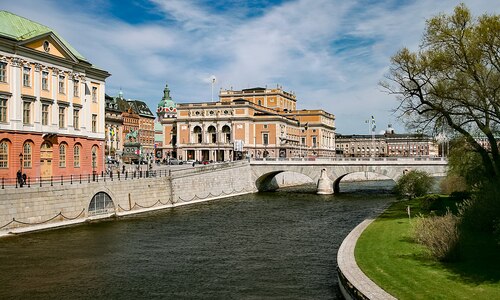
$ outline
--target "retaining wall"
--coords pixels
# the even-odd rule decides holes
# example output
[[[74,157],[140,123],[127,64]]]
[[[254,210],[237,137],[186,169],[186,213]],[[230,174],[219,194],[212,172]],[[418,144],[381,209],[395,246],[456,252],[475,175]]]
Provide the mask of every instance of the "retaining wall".
[[[0,236],[5,235],[62,226],[71,225],[95,219],[132,214],[235,195],[250,193],[256,191],[255,186],[251,180],[249,165],[244,163],[231,163],[193,168],[176,172],[172,172],[170,176],[115,180],[113,181],[87,182],[39,187],[35,186],[19,188],[7,188],[0,191]],[[94,195],[100,192],[108,193],[113,202],[115,210],[109,213],[95,216],[89,215],[89,205]]]

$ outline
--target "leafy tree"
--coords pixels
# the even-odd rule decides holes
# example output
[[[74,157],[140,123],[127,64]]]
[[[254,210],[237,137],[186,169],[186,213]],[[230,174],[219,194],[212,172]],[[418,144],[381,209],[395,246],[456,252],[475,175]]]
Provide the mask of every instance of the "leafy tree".
[[[426,194],[430,191],[432,187],[434,182],[434,178],[427,173],[423,171],[415,170],[411,170],[400,177],[397,182],[394,188],[395,193],[402,198],[407,197],[410,199],[422,196]]]
[[[470,191],[477,190],[485,185],[484,184],[488,182],[488,178],[481,160],[481,156],[473,150],[471,146],[464,141],[464,139],[456,139],[453,143],[448,159],[448,164],[449,168],[448,170],[447,179],[459,177],[465,181],[461,187],[455,187],[455,190],[464,190],[460,188],[463,188]],[[455,184],[461,184],[458,180]]]
[[[500,15],[484,15],[475,19],[463,4],[456,7],[452,15],[438,15],[428,20],[421,45],[416,53],[406,48],[401,49],[392,59],[390,70],[381,84],[389,93],[397,95],[399,104],[396,110],[408,127],[417,130],[440,132],[445,129],[456,136],[462,137],[472,150],[479,155],[487,177],[491,181],[498,184],[500,180],[500,157],[498,145],[500,122]],[[481,143],[477,137],[483,137],[488,143]]]

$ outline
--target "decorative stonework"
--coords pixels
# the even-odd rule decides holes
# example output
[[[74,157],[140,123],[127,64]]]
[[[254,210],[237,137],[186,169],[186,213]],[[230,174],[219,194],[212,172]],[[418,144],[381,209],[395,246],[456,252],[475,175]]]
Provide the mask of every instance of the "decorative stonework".
[[[22,63],[22,59],[17,57],[15,57],[11,59],[12,66],[17,67],[21,67]]]

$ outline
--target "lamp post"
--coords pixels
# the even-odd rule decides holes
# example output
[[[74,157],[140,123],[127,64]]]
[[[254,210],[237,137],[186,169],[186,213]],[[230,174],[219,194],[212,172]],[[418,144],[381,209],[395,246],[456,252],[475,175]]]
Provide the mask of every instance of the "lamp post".
[[[20,165],[20,170],[22,174],[23,162],[23,153],[20,153],[19,155]]]
[[[95,177],[96,173],[95,174],[96,162],[96,153],[94,152],[92,152],[92,169],[93,177],[93,181],[95,181]]]

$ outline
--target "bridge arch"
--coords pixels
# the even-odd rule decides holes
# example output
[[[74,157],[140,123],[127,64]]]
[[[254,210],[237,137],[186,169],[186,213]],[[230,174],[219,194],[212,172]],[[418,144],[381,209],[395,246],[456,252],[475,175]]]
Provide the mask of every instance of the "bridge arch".
[[[298,185],[306,183],[315,183],[316,181],[308,175],[303,173],[298,172],[289,170],[278,170],[274,171],[267,172],[259,176],[255,181],[255,185],[258,191],[273,191],[292,182]],[[293,177],[296,176],[295,180],[293,180],[289,177]],[[283,180],[281,184],[280,184],[279,180]],[[280,174],[282,178],[278,178]]]
[[[366,179],[355,180],[360,182],[374,180],[380,180],[382,176],[383,180],[391,180],[395,183],[396,181],[397,180],[391,177],[386,174],[382,174],[377,172],[357,171],[354,171],[354,172],[345,173],[345,174],[339,176],[333,181],[333,185],[334,193],[336,194],[340,192],[340,182],[346,177],[350,175],[361,174],[365,174]],[[370,179],[368,178],[368,174],[375,174],[374,178]]]

